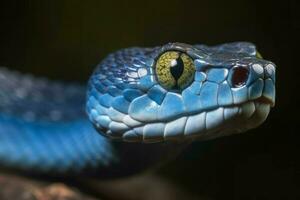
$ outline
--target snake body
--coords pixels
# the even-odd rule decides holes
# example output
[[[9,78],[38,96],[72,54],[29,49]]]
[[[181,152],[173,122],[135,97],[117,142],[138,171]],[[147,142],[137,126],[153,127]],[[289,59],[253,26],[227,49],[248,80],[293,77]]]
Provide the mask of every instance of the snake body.
[[[1,68],[0,77],[0,165],[20,170],[33,171],[40,173],[50,173],[63,174],[68,172],[75,173],[90,172],[109,177],[133,173],[155,163],[161,162],[192,140],[205,140],[235,133],[239,133],[258,126],[265,120],[275,100],[275,65],[271,62],[263,59],[259,56],[254,45],[246,42],[235,42],[211,47],[204,45],[190,45],[179,43],[170,43],[162,46],[151,48],[142,48],[136,47],[120,50],[107,56],[96,68],[90,78],[86,93],[86,87],[78,84],[65,83],[38,78]],[[172,90],[165,87],[160,83],[156,70],[159,58],[164,52],[175,51],[185,55],[191,59],[194,67],[194,74],[187,77],[190,82],[180,89]]]

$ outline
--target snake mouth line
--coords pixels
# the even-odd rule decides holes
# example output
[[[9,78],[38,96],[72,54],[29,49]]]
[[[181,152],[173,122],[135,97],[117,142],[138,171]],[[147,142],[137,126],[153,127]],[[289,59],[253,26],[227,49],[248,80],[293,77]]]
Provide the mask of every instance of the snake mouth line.
[[[270,107],[274,105],[274,99],[263,94],[260,97],[235,104],[215,106],[194,112],[190,113],[183,113],[179,116],[168,120],[154,121],[144,123],[142,122],[134,121],[135,119],[130,116],[122,118],[122,121],[118,121],[110,120],[112,121],[104,131],[103,135],[116,140],[124,140],[130,142],[140,141],[149,143],[153,142],[169,140],[176,138],[181,138],[181,136],[199,136],[208,134],[217,129],[227,132],[226,129],[230,129],[229,132],[236,127],[240,130],[248,130],[262,123],[266,118],[269,112]],[[120,125],[118,130],[114,127],[114,125]],[[236,119],[233,121],[230,119]],[[242,122],[243,120],[247,121]]]
[[[262,98],[248,101],[243,103],[217,107],[213,109],[206,110],[196,114],[183,116],[165,123],[163,122],[155,122],[143,126],[133,127],[123,135],[123,140],[130,142],[140,141],[147,143],[152,143],[175,140],[181,140],[190,138],[194,139],[205,140],[209,138],[217,138],[215,137],[230,135],[234,133],[239,133],[257,126],[265,120],[269,112],[271,101],[266,101]]]
[[[271,105],[273,108],[275,104],[273,100],[264,96],[259,97],[257,100],[254,101],[258,101],[257,102]]]

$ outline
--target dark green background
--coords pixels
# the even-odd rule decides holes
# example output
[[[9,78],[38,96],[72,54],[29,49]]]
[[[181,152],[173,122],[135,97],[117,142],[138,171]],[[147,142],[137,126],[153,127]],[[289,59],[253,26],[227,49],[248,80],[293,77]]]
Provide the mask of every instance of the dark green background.
[[[244,1],[240,0],[230,1],[181,1],[177,0],[169,1],[158,0],[146,1],[92,1],[63,0],[59,1],[0,1],[0,64],[22,71],[57,79],[86,81],[94,66],[109,53],[118,49],[131,46],[153,46],[171,42],[175,42],[215,44],[234,41],[250,41],[255,43],[263,56],[277,64],[277,103],[266,122],[260,127],[245,134],[220,139],[209,143],[195,144],[182,156],[162,169],[161,172],[192,193],[203,196],[208,196],[214,199],[300,199],[299,122],[299,53],[299,43],[300,29],[299,8],[296,2],[287,0],[279,1]]]

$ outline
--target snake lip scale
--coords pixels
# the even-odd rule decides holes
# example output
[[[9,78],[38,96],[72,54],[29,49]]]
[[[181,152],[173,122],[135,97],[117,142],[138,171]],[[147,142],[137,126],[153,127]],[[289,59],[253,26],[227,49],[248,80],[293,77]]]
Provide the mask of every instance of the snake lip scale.
[[[261,122],[256,125],[257,126],[265,120],[267,116],[267,113],[261,113],[257,114],[257,111],[252,110],[250,111],[245,109],[243,113],[242,105],[251,103],[251,106],[255,105],[257,107],[261,106],[268,107],[274,104],[274,102],[264,97],[261,97],[254,102],[250,101],[232,106],[227,106],[221,107],[223,110],[223,118],[225,118],[224,113],[224,109],[236,109],[237,116],[232,119],[226,119],[233,121],[237,124],[233,126],[235,127],[229,126],[222,126],[208,131],[201,134],[201,135],[197,132],[188,135],[184,135],[184,131],[182,134],[175,137],[166,137],[163,135],[159,137],[157,136],[152,138],[148,138],[144,136],[136,136],[138,137],[133,139],[131,138],[122,138],[116,137],[112,139],[119,141],[133,142],[154,143],[166,141],[185,141],[191,139],[202,140],[206,140],[216,138],[220,136],[230,135],[230,134],[243,132],[246,129],[240,129],[239,125],[245,123],[249,120],[256,114],[255,119]],[[205,120],[207,113],[212,111],[217,110],[217,108],[211,108],[202,113]],[[138,126],[134,129],[143,128],[143,126]],[[106,137],[108,136],[100,132],[101,136],[102,135]],[[189,113],[191,116],[197,113]],[[178,118],[183,117],[188,117],[186,116],[178,116]],[[96,128],[100,128],[97,125]],[[203,129],[206,126],[204,125]],[[230,129],[230,132],[227,130]]]
[[[263,96],[259,98],[255,101],[262,103],[269,104],[273,107],[275,106],[274,100],[273,102],[272,99],[270,99],[266,97]]]
[[[165,159],[165,155],[175,155],[174,151],[180,149],[188,142],[196,140],[205,140],[247,131],[256,127],[264,122],[275,103],[275,64],[261,57],[254,44],[247,42],[235,42],[214,46],[209,46],[200,44],[192,45],[181,43],[171,43],[151,48],[134,47],[120,50],[110,54],[98,64],[89,79],[87,88],[79,84],[70,84],[39,78],[0,68],[0,166],[35,172],[63,174],[70,171],[77,174],[85,171],[107,177],[116,177],[135,173]]]

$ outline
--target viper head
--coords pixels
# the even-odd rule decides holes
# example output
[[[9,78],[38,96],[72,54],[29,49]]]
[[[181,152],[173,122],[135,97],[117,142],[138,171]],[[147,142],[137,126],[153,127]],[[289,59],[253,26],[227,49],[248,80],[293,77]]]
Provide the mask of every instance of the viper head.
[[[264,60],[259,55],[254,45],[250,43],[240,42],[211,47],[203,45],[190,45],[178,43],[171,43],[157,48],[133,48],[122,50],[110,55],[99,65],[90,79],[87,106],[87,112],[90,119],[100,133],[111,138],[120,139],[127,141],[157,142],[169,140],[182,140],[191,138],[206,139],[245,131],[261,124],[266,118],[275,101],[275,66],[272,62]]]

